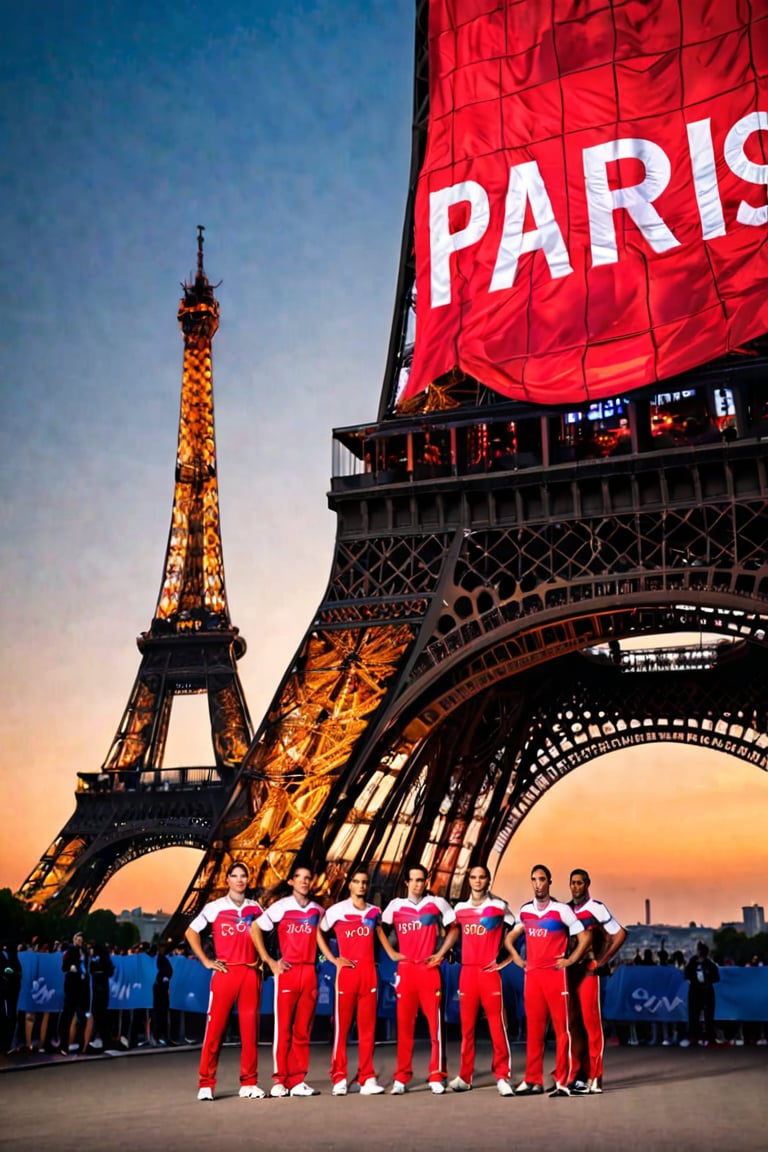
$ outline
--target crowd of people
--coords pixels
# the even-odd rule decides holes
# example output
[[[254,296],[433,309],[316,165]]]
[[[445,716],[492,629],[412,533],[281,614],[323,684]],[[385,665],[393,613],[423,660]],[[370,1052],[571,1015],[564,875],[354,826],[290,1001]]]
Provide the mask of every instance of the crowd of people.
[[[195,1032],[194,1021],[185,1021],[182,1013],[171,1011],[169,999],[170,981],[173,974],[170,953],[187,954],[186,946],[170,950],[167,944],[151,945],[143,942],[128,950],[86,941],[82,932],[76,930],[71,942],[35,940],[17,947],[4,944],[0,949],[2,972],[0,979],[0,1053],[22,1056],[44,1053],[50,1055],[98,1055],[107,1051],[146,1046],[163,1046],[199,1041],[199,1035],[188,1037],[186,1033],[188,1023]],[[64,985],[64,1000],[62,1010],[16,1011],[22,979],[22,968],[19,953],[31,951],[59,956]],[[114,973],[116,956],[142,952],[150,957],[156,970],[153,986],[153,1007],[146,1010],[110,1009],[110,981]]]
[[[640,967],[671,967],[677,969],[688,983],[688,1019],[686,1023],[664,1022],[660,1023],[650,1022],[644,1026],[633,1024],[627,1026],[626,1043],[630,1046],[678,1046],[682,1048],[720,1046],[768,1045],[768,1033],[764,1021],[723,1021],[716,1027],[715,1013],[716,1001],[716,986],[720,981],[720,969],[711,957],[709,946],[700,940],[692,956],[687,959],[682,951],[678,949],[670,953],[662,946],[654,956],[653,949],[638,950],[630,963]],[[758,955],[753,955],[744,967],[764,967]],[[734,962],[726,959],[724,967],[732,967]]]

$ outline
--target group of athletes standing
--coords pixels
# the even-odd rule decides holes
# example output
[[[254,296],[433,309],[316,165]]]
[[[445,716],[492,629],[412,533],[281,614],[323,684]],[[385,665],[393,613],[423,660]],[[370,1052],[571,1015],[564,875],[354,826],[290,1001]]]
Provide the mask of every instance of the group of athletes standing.
[[[627,935],[602,902],[591,898],[589,873],[577,868],[570,875],[571,902],[565,904],[550,897],[551,873],[541,864],[531,869],[532,898],[515,918],[506,901],[490,893],[490,873],[482,864],[471,867],[468,878],[469,898],[452,907],[444,898],[428,893],[428,871],[419,863],[406,869],[406,896],[391,900],[383,910],[367,901],[369,877],[365,868],[354,869],[348,876],[348,897],[325,909],[311,894],[314,877],[308,867],[295,866],[288,882],[293,892],[264,908],[246,895],[249,874],[244,864],[235,861],[227,874],[228,894],[204,907],[185,934],[193,952],[212,973],[207,1023],[200,1061],[198,1100],[213,1100],[220,1049],[229,1015],[237,1002],[241,1040],[240,1097],[261,1098],[268,1094],[258,1084],[258,1018],[261,993],[260,962],[268,966],[274,977],[274,1028],[271,1097],[314,1096],[318,1091],[307,1083],[311,1032],[317,997],[316,950],[336,967],[331,1067],[332,1095],[343,1096],[355,1080],[362,1095],[383,1094],[373,1063],[378,997],[375,940],[396,964],[397,1065],[390,1093],[404,1095],[413,1077],[414,1033],[419,1010],[425,1016],[430,1033],[429,1089],[436,1094],[471,1090],[475,1063],[475,1030],[481,1006],[487,1018],[492,1046],[492,1070],[501,1096],[526,1096],[544,1093],[544,1044],[548,1019],[553,1023],[557,1058],[549,1096],[596,1094],[602,1092],[603,1034],[597,973],[621,947]],[[525,1077],[515,1088],[511,1082],[511,1061],[500,972],[510,962],[525,970],[524,1000],[527,1025]],[[461,1032],[459,1075],[448,1081],[444,1045],[441,962],[460,940],[461,953],[458,989]],[[358,1036],[358,1069],[353,1080],[348,1073],[347,1038],[354,1020]],[[201,932],[211,929],[216,959],[209,959],[202,946]],[[279,957],[271,955],[264,936],[276,932]],[[524,958],[515,945],[525,937]]]

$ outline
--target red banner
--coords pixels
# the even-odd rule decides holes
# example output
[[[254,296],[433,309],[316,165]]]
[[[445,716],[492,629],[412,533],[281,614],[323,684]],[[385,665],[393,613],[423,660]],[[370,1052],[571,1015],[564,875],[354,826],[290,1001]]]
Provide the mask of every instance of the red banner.
[[[768,329],[768,0],[430,0],[430,115],[426,155],[418,183],[415,214],[416,336],[413,365],[402,398],[416,394],[455,365],[506,396],[557,404],[617,394],[709,361]]]

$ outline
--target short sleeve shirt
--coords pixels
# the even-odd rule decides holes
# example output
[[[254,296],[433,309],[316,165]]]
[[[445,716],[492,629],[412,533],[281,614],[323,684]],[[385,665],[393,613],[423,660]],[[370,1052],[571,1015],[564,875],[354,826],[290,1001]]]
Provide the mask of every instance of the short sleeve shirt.
[[[583,926],[569,905],[555,900],[549,900],[544,909],[538,909],[534,900],[521,907],[519,919],[525,930],[526,950],[526,970],[552,968],[557,960],[566,955],[569,937],[574,936],[583,930]]]
[[[593,939],[599,937],[603,939],[607,936],[614,936],[621,930],[621,926],[602,902],[591,897],[577,908],[571,903],[574,912],[584,928],[593,932]],[[590,951],[584,962],[589,966],[590,961],[594,962],[594,949]]]
[[[350,898],[334,904],[325,911],[320,923],[320,928],[326,932],[335,931],[340,956],[358,963],[374,961],[375,930],[381,920],[381,911],[377,906],[366,904],[365,909],[358,909]]]
[[[422,963],[435,953],[440,929],[447,927],[455,921],[455,914],[449,903],[442,897],[426,894],[420,901],[414,902],[407,898],[397,898],[389,902],[382,914],[382,924],[395,927],[399,949],[409,962]]]
[[[216,958],[232,965],[257,963],[257,954],[251,938],[250,928],[253,921],[263,914],[263,909],[256,901],[246,898],[240,907],[227,895],[206,905],[189,926],[198,934],[210,926]]]
[[[461,931],[461,966],[486,966],[496,961],[505,934],[515,926],[515,917],[504,900],[490,895],[480,904],[474,904],[470,901],[461,902],[456,905],[455,910],[456,919]]]
[[[258,918],[257,923],[262,932],[269,932],[276,928],[281,957],[289,964],[314,964],[317,952],[316,931],[323,913],[322,906],[312,899],[303,907],[293,894],[276,901]]]

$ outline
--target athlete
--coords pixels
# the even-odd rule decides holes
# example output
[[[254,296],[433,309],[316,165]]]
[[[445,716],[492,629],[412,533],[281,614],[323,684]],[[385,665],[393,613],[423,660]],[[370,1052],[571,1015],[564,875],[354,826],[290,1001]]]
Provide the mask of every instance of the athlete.
[[[601,1013],[598,970],[606,965],[626,940],[627,932],[614,918],[606,906],[590,896],[590,876],[585,869],[575,869],[570,873],[571,907],[580,922],[591,934],[591,946],[583,955],[581,961],[568,970],[570,1022],[572,1037],[571,1090],[577,1094],[602,1093],[604,1038]]]
[[[381,918],[381,910],[366,900],[370,876],[365,868],[357,868],[348,877],[349,897],[329,907],[322,917],[317,934],[318,945],[323,955],[336,966],[334,1033],[331,1067],[332,1095],[345,1096],[348,1090],[347,1038],[352,1021],[356,1018],[358,1038],[358,1070],[356,1078],[362,1095],[381,1094],[385,1089],[378,1084],[373,1062],[378,996],[378,984],[374,953],[375,931]],[[325,935],[331,931],[335,933],[339,954],[335,957]]]
[[[226,877],[228,891],[225,896],[206,905],[190,924],[185,935],[192,952],[205,967],[212,971],[206,1029],[200,1059],[198,1101],[213,1101],[219,1057],[225,1028],[233,1006],[237,1003],[241,1042],[240,1097],[259,1099],[266,1095],[257,1083],[258,1055],[258,1020],[261,986],[258,961],[250,932],[252,923],[264,912],[257,902],[247,897],[248,871],[244,863],[232,862]],[[210,960],[202,947],[201,934],[207,927],[211,930],[216,959]]]
[[[543,1093],[543,1061],[547,1017],[551,1018],[555,1034],[556,1048],[555,1084],[549,1096],[570,1096],[568,1085],[571,1058],[568,1019],[568,990],[565,969],[578,963],[590,945],[590,933],[585,930],[569,905],[555,900],[550,895],[551,873],[545,865],[535,865],[530,874],[534,899],[521,908],[518,924],[504,940],[515,964],[525,970],[524,1002],[527,1022],[526,1071],[524,1080],[515,1088],[515,1095],[525,1096]],[[526,959],[522,959],[515,946],[516,940],[525,935]],[[570,955],[566,956],[571,936],[576,938],[576,945]]]
[[[397,1067],[391,1090],[392,1095],[404,1094],[413,1076],[412,1066],[415,1024],[419,1008],[427,1019],[431,1042],[428,1078],[431,1091],[435,1094],[444,1094],[446,1076],[443,1031],[440,963],[458,937],[453,910],[446,900],[427,892],[427,869],[421,864],[408,867],[406,871],[407,897],[391,900],[384,910],[377,932],[382,945],[390,958],[398,963],[396,978]],[[393,948],[387,933],[387,928],[394,928],[398,949]],[[438,941],[441,930],[448,930],[439,948]]]
[[[454,909],[461,938],[461,965],[459,979],[459,998],[461,1029],[461,1054],[459,1075],[449,1083],[453,1091],[471,1090],[475,1059],[475,1031],[479,1010],[482,1005],[488,1022],[493,1047],[492,1068],[500,1096],[513,1096],[513,1089],[510,1083],[511,1057],[507,1031],[500,970],[512,961],[512,955],[498,963],[498,955],[505,937],[510,935],[516,921],[506,902],[489,893],[490,872],[484,865],[474,865],[469,872],[470,899],[457,904]]]
[[[274,996],[273,1083],[270,1093],[271,1097],[308,1097],[319,1093],[306,1082],[309,1065],[310,1039],[317,998],[316,954],[317,950],[317,928],[324,910],[310,895],[314,878],[311,870],[305,866],[295,865],[288,882],[293,894],[276,901],[252,924],[251,931],[253,942],[260,957],[270,968],[274,976]],[[268,953],[263,934],[276,929],[280,956],[277,960]]]

